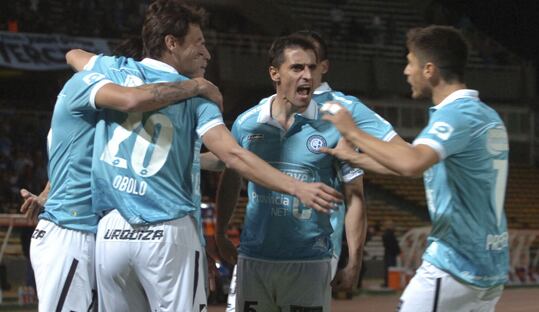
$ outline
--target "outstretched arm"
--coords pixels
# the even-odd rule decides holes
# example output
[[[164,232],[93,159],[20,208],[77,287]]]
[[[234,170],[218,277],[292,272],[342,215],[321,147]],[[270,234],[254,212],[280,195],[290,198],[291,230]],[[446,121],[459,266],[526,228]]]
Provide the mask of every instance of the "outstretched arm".
[[[332,283],[333,288],[336,290],[350,291],[356,288],[362,264],[363,250],[366,237],[367,219],[363,187],[363,177],[361,176],[344,185],[344,189],[346,201],[347,211],[345,218],[345,230],[349,253],[349,257],[347,265],[341,270],[337,272],[336,276]]]
[[[40,212],[41,212],[48,197],[48,194],[50,190],[50,181],[46,185],[40,194],[36,196],[36,195],[23,188],[20,190],[20,194],[24,201],[20,208],[20,212],[26,215],[27,219],[32,221],[37,222],[37,218]]]
[[[358,147],[365,153],[382,165],[392,171],[404,176],[416,176],[420,175],[427,169],[439,161],[439,157],[435,150],[428,146],[424,145],[413,146],[408,144],[401,144],[393,142],[385,142],[377,139],[357,128],[348,110],[337,103],[329,103],[340,108],[332,112],[324,114],[323,118],[332,122],[346,140]]]
[[[328,154],[344,161],[351,165],[353,167],[360,168],[367,171],[370,171],[382,174],[394,175],[398,175],[397,173],[387,168],[381,164],[365,153],[357,152],[352,145],[352,144],[345,139],[341,138],[335,148],[321,147],[320,151]],[[398,136],[396,136],[389,142],[394,142],[402,144],[408,144]]]
[[[240,147],[227,128],[223,125],[219,125],[209,130],[203,137],[203,141],[207,148],[223,161],[227,167],[235,170],[244,177],[255,183],[275,191],[288,194],[295,196],[306,206],[322,212],[328,213],[335,205],[334,203],[341,201],[341,195],[332,188],[322,183],[307,183],[299,181],[281,172],[262,160],[254,154]]]

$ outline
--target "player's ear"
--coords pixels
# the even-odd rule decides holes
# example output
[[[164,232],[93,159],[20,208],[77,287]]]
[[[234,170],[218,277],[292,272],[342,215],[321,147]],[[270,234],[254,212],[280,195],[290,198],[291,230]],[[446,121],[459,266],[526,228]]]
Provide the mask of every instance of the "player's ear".
[[[326,74],[329,70],[329,60],[326,59],[326,60],[321,61],[318,66],[319,66],[323,69],[321,71],[322,75]]]
[[[437,69],[435,65],[433,63],[429,62],[426,62],[423,68],[423,73],[424,77],[428,79],[432,78],[434,74]]]
[[[167,34],[164,39],[167,50],[171,51],[172,50],[176,47],[177,43],[176,37],[173,36],[173,35]]]
[[[273,66],[270,66],[269,69],[270,78],[271,78],[273,82],[280,82],[280,74],[278,70],[278,69]]]

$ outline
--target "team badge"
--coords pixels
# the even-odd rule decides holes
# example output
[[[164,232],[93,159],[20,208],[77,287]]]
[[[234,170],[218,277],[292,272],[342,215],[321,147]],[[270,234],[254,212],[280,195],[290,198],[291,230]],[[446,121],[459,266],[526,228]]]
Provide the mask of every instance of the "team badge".
[[[321,147],[327,147],[327,142],[325,138],[319,135],[314,135],[310,137],[309,137],[307,141],[307,147],[309,151],[316,154],[320,153],[320,151],[319,151]]]

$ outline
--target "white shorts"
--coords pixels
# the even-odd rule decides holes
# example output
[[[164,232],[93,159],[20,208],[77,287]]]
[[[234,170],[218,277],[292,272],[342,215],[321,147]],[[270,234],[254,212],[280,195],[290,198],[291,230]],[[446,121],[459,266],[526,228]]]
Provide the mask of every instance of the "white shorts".
[[[227,303],[226,312],[235,312],[236,310],[236,300],[237,280],[237,265],[235,265],[233,271],[233,272],[229,286],[229,290],[227,299]]]
[[[338,269],[339,258],[337,255],[333,254],[331,260],[330,259],[331,269],[331,279],[333,280],[335,277],[336,273]]]
[[[130,226],[117,210],[113,210],[99,222],[96,246],[96,261],[97,281],[99,292],[99,312],[148,311],[191,311],[195,312],[206,311],[207,307],[204,270],[205,256],[194,221],[190,216],[150,226]]]
[[[30,257],[35,276],[39,304],[38,305],[39,311],[90,311],[96,299],[96,287],[94,266],[95,234],[63,228],[47,220],[41,219],[38,224],[32,236],[30,250]]]
[[[491,288],[479,288],[464,284],[456,280],[450,275],[424,260],[422,264],[418,269],[403,293],[397,311],[400,312],[466,312],[472,311],[477,312],[486,312],[495,311],[495,306],[501,296],[503,289],[503,285],[498,286]]]
[[[331,270],[330,259],[311,261],[269,261],[244,257],[238,257],[237,277],[236,302],[237,311],[279,312],[326,312],[331,310]]]

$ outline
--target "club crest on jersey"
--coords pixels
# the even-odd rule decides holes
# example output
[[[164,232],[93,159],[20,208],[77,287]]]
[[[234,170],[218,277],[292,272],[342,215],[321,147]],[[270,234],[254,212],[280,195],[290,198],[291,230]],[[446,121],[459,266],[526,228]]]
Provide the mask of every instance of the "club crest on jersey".
[[[307,147],[309,151],[316,154],[320,153],[320,151],[319,151],[321,147],[327,147],[327,142],[325,138],[319,135],[313,135],[308,138],[307,143]]]
[[[264,135],[262,134],[252,134],[247,137],[248,142],[262,141],[264,139]]]

